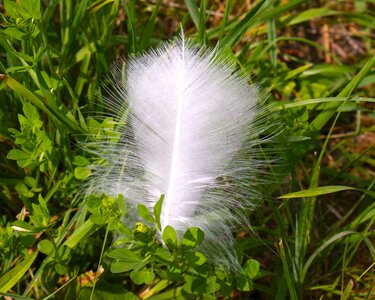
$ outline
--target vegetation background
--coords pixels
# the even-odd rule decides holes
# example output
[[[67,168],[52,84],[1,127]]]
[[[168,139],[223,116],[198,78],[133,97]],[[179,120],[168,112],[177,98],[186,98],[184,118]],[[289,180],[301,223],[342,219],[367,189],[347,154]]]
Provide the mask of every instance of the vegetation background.
[[[225,0],[174,0],[49,0],[2,0],[1,5],[0,45],[0,295],[8,299],[223,299],[374,299],[375,295],[374,201],[375,87],[375,0],[312,0]],[[281,173],[287,174],[272,184],[273,198],[248,215],[253,227],[253,233],[239,231],[237,235],[244,258],[244,273],[236,279],[180,254],[183,247],[192,247],[193,254],[200,241],[200,231],[190,230],[193,242],[178,242],[170,232],[169,254],[159,254],[162,248],[154,239],[154,229],[143,224],[133,229],[122,228],[119,221],[124,211],[116,199],[103,197],[84,203],[80,188],[90,174],[90,155],[77,147],[77,141],[87,134],[100,136],[102,129],[109,125],[88,118],[90,112],[104,109],[100,97],[95,96],[103,87],[111,64],[114,60],[143,51],[177,35],[181,24],[188,37],[199,43],[220,47],[269,94],[268,101],[286,127],[280,139],[286,162]],[[128,253],[117,253],[109,248],[115,231],[128,235],[127,243],[138,246]],[[157,220],[157,210],[153,217],[140,209],[140,215],[147,220]],[[179,271],[168,273],[163,256]],[[147,250],[151,258],[141,257]]]

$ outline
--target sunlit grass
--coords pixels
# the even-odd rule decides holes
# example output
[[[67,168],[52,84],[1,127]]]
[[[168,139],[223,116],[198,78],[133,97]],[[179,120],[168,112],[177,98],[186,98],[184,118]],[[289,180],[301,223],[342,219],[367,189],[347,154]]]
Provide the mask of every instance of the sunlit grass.
[[[93,213],[84,204],[81,188],[89,174],[87,167],[90,157],[76,145],[88,132],[100,135],[100,125],[88,117],[92,112],[105,109],[98,94],[107,92],[103,89],[112,61],[141,52],[179,34],[182,26],[187,37],[198,43],[220,47],[254,83],[258,83],[268,96],[267,101],[276,111],[284,129],[278,140],[285,163],[275,166],[274,174],[285,174],[273,180],[269,189],[274,197],[249,214],[254,233],[238,234],[245,257],[259,261],[261,266],[252,291],[240,292],[235,289],[227,293],[234,299],[317,299],[321,298],[372,299],[375,293],[371,288],[375,283],[373,232],[375,218],[374,191],[374,139],[375,72],[373,3],[350,0],[348,4],[329,2],[314,8],[309,1],[301,0],[279,1],[180,1],[93,1],[51,0],[7,1],[0,1],[3,15],[0,32],[0,203],[1,207],[0,232],[0,292],[11,294],[17,299],[43,299],[55,295],[59,299],[89,299],[96,271],[99,277],[96,290],[108,299],[129,298],[168,299],[180,297],[184,280],[166,283],[157,276],[150,283],[135,285],[126,273],[114,274],[109,271],[109,258],[103,260],[104,274],[98,265],[108,224],[101,226],[88,220]],[[196,299],[216,299],[220,296],[211,292]]]

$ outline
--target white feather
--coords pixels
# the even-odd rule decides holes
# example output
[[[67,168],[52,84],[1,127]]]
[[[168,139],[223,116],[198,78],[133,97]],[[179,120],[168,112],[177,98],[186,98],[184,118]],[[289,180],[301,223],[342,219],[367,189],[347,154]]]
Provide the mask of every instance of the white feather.
[[[115,128],[108,129],[107,136],[115,136],[102,142],[95,141],[95,152],[106,160],[106,164],[97,166],[91,181],[90,193],[123,194],[133,207],[140,203],[145,203],[151,210],[161,195],[165,194],[161,217],[162,227],[169,225],[176,229],[181,235],[188,227],[195,226],[203,230],[205,234],[204,250],[206,255],[217,262],[231,263],[235,261],[232,232],[235,226],[247,224],[246,211],[254,205],[254,199],[259,197],[255,187],[261,179],[259,177],[262,163],[254,158],[258,151],[255,147],[262,141],[258,137],[265,129],[259,122],[259,96],[256,88],[248,83],[248,79],[234,70],[234,66],[214,50],[201,49],[186,43],[184,37],[176,42],[164,45],[139,57],[133,58],[129,61],[124,75],[122,63],[114,72],[117,78],[115,92],[115,102],[107,102],[115,112],[117,120],[120,124]]]

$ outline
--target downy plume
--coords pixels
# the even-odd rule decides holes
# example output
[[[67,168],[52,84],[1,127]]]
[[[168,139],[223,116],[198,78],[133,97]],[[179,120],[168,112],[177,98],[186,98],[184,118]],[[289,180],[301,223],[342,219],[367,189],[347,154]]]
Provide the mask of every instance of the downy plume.
[[[190,227],[198,227],[205,232],[205,241],[201,249],[212,262],[232,268],[238,265],[233,245],[233,229],[248,224],[248,212],[261,197],[257,187],[262,181],[263,161],[259,160],[260,144],[268,141],[271,137],[266,135],[264,107],[260,104],[258,89],[248,83],[248,78],[235,71],[234,65],[216,50],[201,48],[187,42],[183,36],[176,41],[164,44],[155,50],[129,60],[126,65],[122,62],[114,66],[113,71],[115,89],[106,104],[110,111],[109,115],[116,120],[116,124],[106,129],[106,139],[90,141],[88,148],[104,160],[104,164],[95,165],[87,193],[105,194],[115,196],[122,194],[128,202],[130,219],[137,204],[145,204],[151,211],[161,195],[165,195],[161,217],[162,228],[170,224],[180,235]]]

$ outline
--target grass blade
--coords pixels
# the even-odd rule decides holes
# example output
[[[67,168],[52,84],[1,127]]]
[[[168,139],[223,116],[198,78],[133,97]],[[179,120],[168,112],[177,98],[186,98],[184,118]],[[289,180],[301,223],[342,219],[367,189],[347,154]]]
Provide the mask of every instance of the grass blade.
[[[286,194],[278,197],[280,199],[284,199],[299,198],[317,196],[334,193],[336,192],[348,190],[358,190],[356,189],[351,187],[345,186],[321,186],[323,187],[318,187],[300,191]]]
[[[271,1],[258,1],[258,2],[232,30],[226,33],[226,37],[220,42],[220,44],[223,48],[227,48],[232,47],[235,42],[240,36],[246,32],[246,30],[258,20],[258,16],[268,8],[269,8],[270,4],[275,2],[273,0]]]
[[[50,106],[46,103],[42,102],[37,96],[26,88],[16,80],[6,75],[0,74],[0,80],[2,80],[15,92],[19,95],[27,99],[38,108],[59,121],[67,127],[71,133],[78,134],[85,134],[88,133],[61,113]]]
[[[349,97],[353,91],[370,70],[375,66],[375,54],[363,67],[360,71],[346,86],[339,94],[338,97]],[[320,114],[312,121],[311,126],[313,130],[320,130],[329,120],[337,111],[340,106],[340,104],[331,103],[333,104],[328,106],[325,111]]]
[[[286,279],[288,288],[290,293],[290,299],[295,300],[297,300],[298,299],[296,290],[294,285],[294,281],[292,275],[290,271],[291,261],[288,259],[287,258],[284,248],[283,242],[282,239],[279,243],[280,253],[280,258],[281,258],[284,270],[284,275]]]
[[[161,0],[157,0],[157,1],[152,11],[152,13],[148,22],[144,30],[140,39],[139,46],[140,51],[145,50],[149,45],[150,40],[153,32],[154,32],[155,22],[156,24],[156,18],[158,14],[161,2]]]
[[[185,2],[191,17],[197,29],[199,30],[200,26],[199,28],[200,22],[200,18],[198,9],[197,2],[196,0],[186,0]]]
[[[9,271],[0,278],[0,291],[1,293],[5,293],[9,290],[18,282],[31,266],[35,260],[38,254],[38,251],[35,251],[34,253],[28,256],[21,262],[16,265],[13,269]]]

